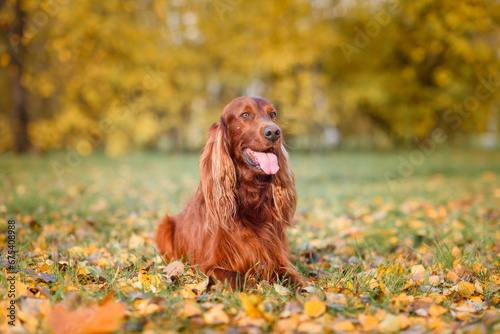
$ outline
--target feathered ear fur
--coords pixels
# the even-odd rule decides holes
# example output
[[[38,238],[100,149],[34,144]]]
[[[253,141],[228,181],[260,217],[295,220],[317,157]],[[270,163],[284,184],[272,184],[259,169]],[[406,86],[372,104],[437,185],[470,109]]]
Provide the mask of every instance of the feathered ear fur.
[[[283,143],[281,146],[281,151],[278,157],[278,164],[280,168],[275,176],[275,180],[272,184],[273,198],[278,214],[283,221],[289,226],[293,226],[293,217],[296,207],[297,197],[294,179],[293,170],[289,161],[288,153],[285,149]]]
[[[237,208],[235,192],[236,184],[236,171],[232,160],[229,154],[227,132],[225,128],[219,123],[215,123],[210,127],[208,135],[207,143],[202,154],[199,165],[201,181],[201,186],[207,210],[207,229],[215,233],[218,228],[228,229],[233,221],[236,214]]]

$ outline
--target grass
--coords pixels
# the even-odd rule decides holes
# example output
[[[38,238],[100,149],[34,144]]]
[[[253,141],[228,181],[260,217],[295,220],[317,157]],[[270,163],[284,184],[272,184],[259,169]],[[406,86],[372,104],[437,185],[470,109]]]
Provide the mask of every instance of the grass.
[[[18,275],[16,325],[28,332],[58,331],[57,323],[67,321],[80,310],[93,307],[103,313],[115,314],[120,324],[109,329],[123,332],[168,330],[190,332],[210,328],[216,330],[272,331],[295,330],[300,332],[356,330],[379,331],[412,329],[435,331],[458,328],[465,330],[500,330],[498,308],[500,300],[500,175],[499,152],[446,150],[435,152],[414,168],[412,174],[391,188],[386,179],[387,172],[397,172],[401,158],[408,160],[412,152],[385,153],[341,152],[324,155],[307,155],[291,152],[299,198],[296,217],[297,228],[288,232],[295,265],[313,287],[299,294],[262,282],[258,288],[243,295],[229,291],[221,284],[211,281],[208,287],[203,287],[206,277],[195,268],[186,266],[179,277],[166,277],[162,270],[167,264],[158,257],[152,239],[156,224],[165,213],[175,214],[183,208],[198,184],[197,155],[168,155],[157,153],[139,153],[113,158],[98,154],[84,157],[59,178],[53,163],[68,164],[64,153],[17,157],[7,154],[0,156],[0,200],[2,267],[6,266],[7,219],[15,219]],[[1,274],[0,294],[2,311],[8,307],[6,269]],[[104,309],[109,298],[122,302],[126,310]],[[443,306],[446,312],[436,317],[429,305]],[[73,313],[61,315],[55,311],[61,302]],[[373,329],[360,315],[374,317]],[[97,317],[82,322],[111,322]],[[0,330],[12,330],[4,321]],[[93,332],[82,324],[82,331]]]

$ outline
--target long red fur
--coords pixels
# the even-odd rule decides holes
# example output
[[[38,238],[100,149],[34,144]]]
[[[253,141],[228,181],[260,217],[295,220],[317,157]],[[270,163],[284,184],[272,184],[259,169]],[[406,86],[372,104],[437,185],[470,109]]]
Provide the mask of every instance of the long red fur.
[[[224,110],[220,122],[213,124],[209,130],[207,142],[199,163],[201,182],[196,192],[182,212],[175,216],[166,216],[158,227],[156,237],[157,249],[167,260],[184,258],[199,268],[207,275],[211,275],[237,289],[243,288],[247,278],[253,277],[270,281],[282,280],[291,285],[302,285],[303,280],[300,275],[292,266],[289,259],[289,250],[285,233],[285,228],[293,225],[292,221],[296,206],[296,192],[292,168],[281,138],[272,143],[261,135],[264,128],[275,122],[269,116],[269,110],[275,110],[268,102],[261,98],[242,97],[232,101]],[[271,147],[278,158],[279,171],[273,175],[266,175],[245,162],[240,153],[241,147],[247,143],[262,151]],[[240,113],[246,110],[251,110],[254,116],[250,121],[241,120]]]

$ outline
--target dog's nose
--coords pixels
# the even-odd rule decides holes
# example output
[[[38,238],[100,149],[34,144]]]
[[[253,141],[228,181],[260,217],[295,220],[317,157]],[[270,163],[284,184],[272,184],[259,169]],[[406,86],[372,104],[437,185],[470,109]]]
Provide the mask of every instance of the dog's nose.
[[[263,134],[265,138],[266,138],[271,141],[274,142],[280,137],[281,133],[279,127],[275,126],[267,126],[264,130]]]

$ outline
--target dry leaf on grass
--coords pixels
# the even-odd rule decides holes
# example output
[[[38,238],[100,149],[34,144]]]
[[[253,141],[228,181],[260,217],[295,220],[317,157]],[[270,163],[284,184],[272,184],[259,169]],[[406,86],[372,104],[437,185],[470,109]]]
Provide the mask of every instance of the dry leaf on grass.
[[[209,309],[208,312],[204,315],[204,319],[207,324],[215,325],[218,324],[224,324],[229,323],[230,319],[228,315],[224,312],[224,305],[222,304],[218,304]]]
[[[109,333],[120,329],[124,317],[125,305],[113,301],[109,301],[102,305],[97,307],[81,307],[74,311],[70,311],[66,309],[60,304],[55,305],[49,315],[49,326],[55,334],[88,334]]]
[[[319,317],[320,316],[325,312],[327,307],[326,307],[325,303],[324,303],[316,297],[312,297],[314,298],[308,301],[304,304],[304,312],[309,316],[313,318]]]
[[[342,320],[344,321],[340,321],[333,324],[333,328],[335,331],[346,332],[350,332],[355,330],[354,324],[350,321],[346,320]]]
[[[185,267],[185,265],[180,261],[175,261],[169,264],[162,270],[164,274],[168,277],[176,276],[180,276],[184,273]]]
[[[240,300],[242,304],[242,306],[246,314],[251,318],[263,318],[264,316],[262,312],[256,306],[262,299],[259,297],[255,295],[248,295],[244,293],[240,294]]]
[[[360,322],[361,326],[364,331],[373,331],[377,329],[379,323],[375,317],[371,315],[359,314],[358,317],[358,321]]]
[[[428,311],[428,314],[432,317],[438,317],[446,313],[448,310],[444,307],[438,305],[432,304],[434,305],[431,305]]]

